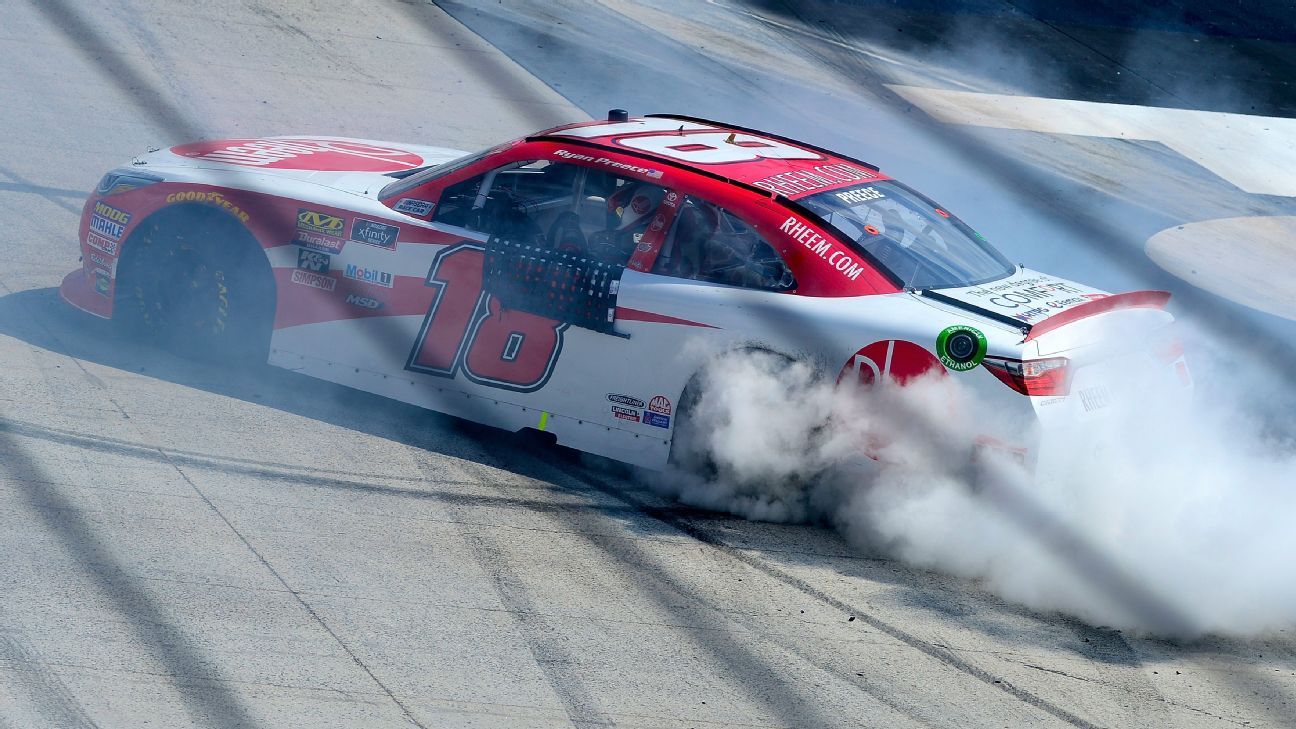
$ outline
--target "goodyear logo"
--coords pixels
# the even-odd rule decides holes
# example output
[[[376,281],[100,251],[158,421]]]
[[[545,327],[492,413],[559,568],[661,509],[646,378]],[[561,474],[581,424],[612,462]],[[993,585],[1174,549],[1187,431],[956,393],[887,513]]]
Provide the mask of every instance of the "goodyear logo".
[[[299,208],[297,220],[297,227],[301,230],[326,235],[340,236],[345,226],[345,220],[339,216],[334,216],[303,208]]]

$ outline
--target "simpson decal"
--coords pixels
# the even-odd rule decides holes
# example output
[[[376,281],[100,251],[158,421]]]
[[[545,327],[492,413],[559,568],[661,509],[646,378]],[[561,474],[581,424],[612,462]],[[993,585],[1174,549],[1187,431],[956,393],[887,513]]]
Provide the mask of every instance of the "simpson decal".
[[[336,286],[337,280],[329,276],[300,269],[294,269],[292,273],[291,280],[293,283],[327,291],[333,291]]]

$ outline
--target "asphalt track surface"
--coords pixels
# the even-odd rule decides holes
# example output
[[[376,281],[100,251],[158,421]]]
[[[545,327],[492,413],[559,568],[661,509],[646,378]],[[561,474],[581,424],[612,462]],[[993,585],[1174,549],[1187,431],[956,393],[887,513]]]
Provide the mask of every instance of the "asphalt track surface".
[[[376,3],[342,10],[324,2],[48,2],[0,4],[4,102],[0,110],[0,467],[0,727],[34,727],[1080,726],[1282,726],[1296,716],[1296,648],[1286,633],[1250,641],[1208,638],[1184,645],[1123,634],[1008,605],[964,582],[863,555],[822,527],[763,524],[692,510],[664,500],[617,471],[503,434],[271,368],[213,368],[112,339],[106,327],[63,306],[54,289],[79,255],[74,238],[81,201],[103,171],[143,149],[197,138],[302,132],[404,140],[471,148],[617,106],[722,117],[833,143],[851,135],[856,112],[884,105],[913,120],[913,144],[864,143],[879,161],[958,210],[985,200],[945,179],[943,163],[980,171],[1012,202],[981,226],[1012,248],[1011,224],[1031,226],[1029,209],[1045,206],[1091,234],[1089,205],[1103,205],[1135,242],[1185,218],[1138,195],[1172,198],[1182,189],[1167,185],[1099,198],[1056,167],[1055,140],[1028,134],[1009,140],[1024,163],[1003,161],[1003,134],[951,135],[894,98],[850,31],[854,16],[838,9],[837,27],[758,3],[459,4]],[[1196,179],[1186,163],[1138,146],[1072,140],[1068,152],[1150,179]],[[1145,266],[1117,244],[1104,251],[1061,245],[1035,252],[1116,282]],[[1196,205],[1286,211],[1287,200],[1247,198],[1209,180]],[[906,28],[949,26],[949,16],[923,10]],[[1070,19],[1017,19],[1041,33]],[[1134,90],[1077,84],[1120,100]],[[907,65],[907,71],[937,77],[949,67]],[[1259,317],[1254,325],[1282,333],[1286,323]],[[1263,94],[1279,116],[1284,91]]]

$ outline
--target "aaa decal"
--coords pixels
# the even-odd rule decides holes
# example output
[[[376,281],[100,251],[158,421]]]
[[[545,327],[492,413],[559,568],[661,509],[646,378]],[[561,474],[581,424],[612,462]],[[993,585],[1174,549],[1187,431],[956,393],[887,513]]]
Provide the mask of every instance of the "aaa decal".
[[[389,172],[418,167],[424,163],[421,156],[407,150],[355,141],[332,139],[277,138],[273,139],[236,139],[200,142],[173,147],[171,151],[177,155],[206,161],[243,166],[277,169],[330,171]]]

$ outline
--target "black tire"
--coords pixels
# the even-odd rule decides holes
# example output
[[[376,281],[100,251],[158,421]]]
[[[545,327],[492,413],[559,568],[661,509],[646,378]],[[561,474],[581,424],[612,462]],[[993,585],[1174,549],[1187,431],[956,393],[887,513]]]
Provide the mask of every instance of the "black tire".
[[[255,238],[238,222],[226,214],[204,208],[181,207],[163,210],[144,222],[123,247],[114,305],[114,319],[125,332],[190,358],[208,361],[264,361],[267,357],[275,304],[275,282],[264,253]]]
[[[710,446],[710,429],[696,417],[698,407],[704,403],[706,384],[713,372],[722,377],[726,370],[726,362],[735,357],[754,357],[767,360],[769,366],[774,368],[789,367],[795,362],[791,357],[763,349],[749,348],[724,353],[691,377],[679,399],[668,460],[671,466],[710,481],[719,478],[721,469]]]

